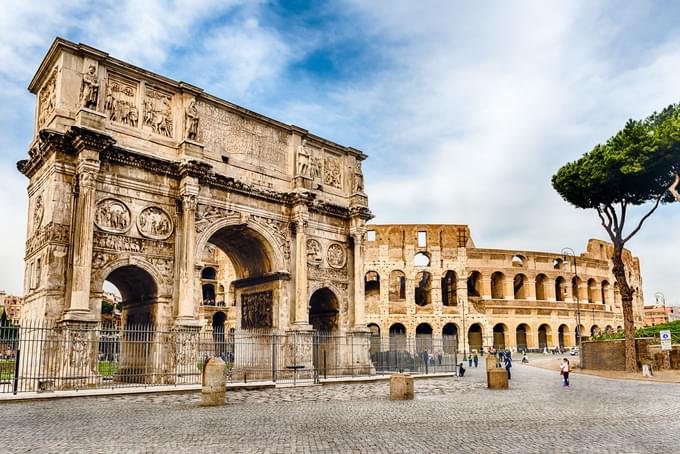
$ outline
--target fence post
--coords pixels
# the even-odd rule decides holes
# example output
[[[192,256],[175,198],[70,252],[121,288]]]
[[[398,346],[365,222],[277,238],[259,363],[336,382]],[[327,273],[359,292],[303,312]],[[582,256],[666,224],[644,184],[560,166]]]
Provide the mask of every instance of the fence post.
[[[272,334],[272,380],[275,384],[276,380],[276,375],[277,355],[277,349],[276,334]]]
[[[16,395],[18,391],[18,377],[19,373],[20,355],[21,350],[17,348],[16,353],[14,369],[13,388],[13,394]]]

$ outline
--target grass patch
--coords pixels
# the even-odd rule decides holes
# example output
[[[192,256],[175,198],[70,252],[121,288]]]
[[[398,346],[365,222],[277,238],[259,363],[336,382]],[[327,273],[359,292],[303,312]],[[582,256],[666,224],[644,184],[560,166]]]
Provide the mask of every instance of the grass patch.
[[[100,361],[97,363],[97,367],[99,374],[105,377],[112,377],[115,373],[118,368],[118,363],[109,361]]]

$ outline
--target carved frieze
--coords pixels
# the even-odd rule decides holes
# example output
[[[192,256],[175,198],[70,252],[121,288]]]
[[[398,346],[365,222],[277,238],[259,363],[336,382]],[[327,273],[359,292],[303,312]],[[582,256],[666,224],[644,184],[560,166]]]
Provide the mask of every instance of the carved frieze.
[[[272,310],[273,302],[272,291],[266,291],[249,294],[242,294],[241,297],[241,329],[272,328]]]
[[[173,137],[173,127],[172,104],[171,95],[160,90],[147,86],[144,102],[144,119],[143,123],[145,127],[150,129],[154,133],[168,137]]]
[[[147,259],[159,272],[163,277],[168,277],[172,280],[174,273],[174,261],[169,258],[156,257],[152,257]]]
[[[321,264],[323,260],[322,253],[321,244],[317,240],[313,239],[308,239],[306,244],[307,250],[307,262],[308,264],[317,266]]]
[[[252,216],[250,220],[264,227],[273,235],[283,252],[284,260],[288,261],[290,257],[290,239],[288,234],[289,230],[289,223],[261,216]]]
[[[39,93],[39,104],[37,124],[38,128],[41,128],[45,123],[50,114],[54,111],[56,104],[56,87],[57,69],[55,68],[43,86]]]
[[[338,188],[342,188],[342,179],[340,159],[328,156],[324,160],[324,184]]]
[[[199,134],[207,150],[223,154],[255,165],[273,167],[281,171],[286,171],[288,138],[287,132],[235,114],[223,108],[204,102],[197,102],[197,108],[200,119]]]
[[[69,240],[69,227],[66,225],[54,223],[50,222],[42,228],[36,229],[35,234],[26,241],[26,251],[27,255],[30,255],[48,243],[68,244]]]
[[[333,243],[328,247],[327,256],[327,263],[332,267],[338,269],[344,267],[346,260],[346,256],[345,251],[343,246],[337,243]]]
[[[347,269],[321,268],[316,266],[312,266],[308,268],[308,279],[312,280],[321,281],[331,281],[335,283],[344,282],[348,282]]]
[[[105,100],[104,101],[104,111],[109,119],[116,122],[134,127],[138,127],[139,115],[137,104],[137,83],[121,76],[109,73]]]
[[[219,219],[234,217],[238,217],[240,220],[240,213],[233,210],[201,204],[198,203],[195,216],[195,228],[198,233],[202,232],[214,222]]]
[[[173,242],[165,242],[157,240],[137,238],[115,234],[111,234],[102,232],[94,232],[94,249],[122,252],[140,253],[157,256],[168,256],[173,254]]]
[[[169,215],[162,209],[158,207],[148,207],[141,211],[141,212],[137,218],[137,226],[140,234],[148,238],[163,240],[169,238],[173,231],[173,223]]]
[[[126,205],[120,200],[110,198],[99,201],[97,205],[95,215],[95,224],[102,230],[115,233],[124,233],[128,231],[130,227],[131,217],[130,211]]]

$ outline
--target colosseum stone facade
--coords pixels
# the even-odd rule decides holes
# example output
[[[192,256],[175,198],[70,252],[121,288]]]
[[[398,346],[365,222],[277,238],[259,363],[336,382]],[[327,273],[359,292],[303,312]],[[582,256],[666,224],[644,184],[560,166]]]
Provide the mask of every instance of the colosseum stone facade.
[[[476,351],[490,347],[501,348],[540,350],[574,346],[578,343],[577,326],[580,319],[581,339],[601,331],[620,329],[623,325],[621,301],[609,260],[613,247],[607,242],[589,239],[586,251],[575,257],[576,271],[573,257],[559,252],[543,252],[478,248],[472,240],[469,227],[465,225],[368,225],[365,241],[364,279],[367,323],[375,338],[401,335],[410,338],[442,338],[457,339],[457,350]],[[630,284],[636,289],[634,305],[635,323],[641,326],[643,302],[639,259],[626,250],[624,256]]]

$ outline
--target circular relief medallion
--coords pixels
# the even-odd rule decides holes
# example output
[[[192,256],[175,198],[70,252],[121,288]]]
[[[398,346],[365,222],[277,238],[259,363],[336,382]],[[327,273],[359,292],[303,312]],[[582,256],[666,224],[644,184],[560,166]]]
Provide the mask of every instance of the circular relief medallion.
[[[95,224],[101,229],[105,231],[117,233],[124,233],[128,231],[130,226],[131,216],[130,211],[124,203],[115,199],[103,199],[97,205],[95,216]]]
[[[139,231],[143,236],[154,239],[166,239],[172,234],[173,228],[173,223],[168,214],[160,208],[156,207],[146,207],[139,215],[137,219],[137,226]]]
[[[33,225],[34,231],[40,228],[41,223],[43,218],[44,211],[44,207],[42,197],[42,195],[38,195],[36,198],[33,213]]]
[[[314,239],[308,239],[306,244],[307,250],[307,260],[308,264],[313,265],[320,265],[322,261],[322,252],[320,243]]]
[[[345,264],[346,258],[344,248],[340,244],[334,243],[328,247],[327,256],[327,260],[329,265],[334,268],[342,268]]]

